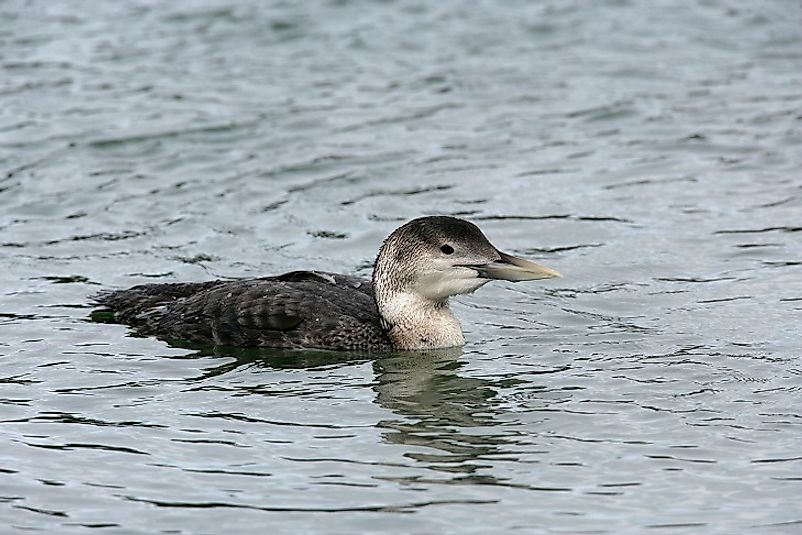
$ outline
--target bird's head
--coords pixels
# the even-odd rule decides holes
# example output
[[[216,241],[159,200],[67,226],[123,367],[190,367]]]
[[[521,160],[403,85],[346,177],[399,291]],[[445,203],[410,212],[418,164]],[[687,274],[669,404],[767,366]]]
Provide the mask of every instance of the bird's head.
[[[470,293],[492,280],[521,281],[547,279],[561,276],[558,272],[530,261],[501,252],[493,246],[477,226],[465,220],[444,216],[431,216],[414,219],[395,230],[383,243],[376,261],[373,279],[377,299],[384,292],[403,292],[418,296],[435,303],[444,303],[449,296]]]

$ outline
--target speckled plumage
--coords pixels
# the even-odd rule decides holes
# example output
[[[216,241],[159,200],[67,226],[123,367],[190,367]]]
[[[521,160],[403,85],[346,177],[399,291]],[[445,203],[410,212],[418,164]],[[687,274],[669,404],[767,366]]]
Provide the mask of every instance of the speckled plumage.
[[[114,312],[116,321],[130,325],[139,334],[197,343],[231,346],[291,348],[313,347],[340,350],[392,349],[374,302],[371,282],[360,278],[325,272],[297,271],[277,276],[244,280],[142,285],[125,290],[103,293],[96,298],[98,304]]]

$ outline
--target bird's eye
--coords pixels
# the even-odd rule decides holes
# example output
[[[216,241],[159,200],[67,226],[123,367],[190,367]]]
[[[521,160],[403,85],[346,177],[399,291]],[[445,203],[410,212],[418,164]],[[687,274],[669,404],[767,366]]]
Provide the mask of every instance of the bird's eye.
[[[443,253],[447,255],[454,253],[454,249],[451,245],[445,244],[440,248]]]

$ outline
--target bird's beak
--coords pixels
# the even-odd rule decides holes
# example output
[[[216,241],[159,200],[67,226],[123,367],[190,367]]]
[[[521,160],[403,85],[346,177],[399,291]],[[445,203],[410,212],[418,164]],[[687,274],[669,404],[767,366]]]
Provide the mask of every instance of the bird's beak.
[[[560,273],[554,270],[527,260],[520,258],[498,251],[500,259],[481,266],[469,266],[479,272],[480,277],[489,279],[504,280],[513,282],[548,279],[562,277]]]

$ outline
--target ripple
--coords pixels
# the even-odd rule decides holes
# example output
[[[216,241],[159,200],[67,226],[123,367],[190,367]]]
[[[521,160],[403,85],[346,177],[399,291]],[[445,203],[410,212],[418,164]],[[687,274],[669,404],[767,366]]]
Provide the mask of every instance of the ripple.
[[[745,0],[722,2],[489,3],[229,2],[164,3],[84,2],[76,6],[33,0],[4,5],[4,60],[0,61],[0,268],[3,274],[0,350],[2,395],[3,519],[10,529],[51,532],[110,527],[122,532],[249,532],[267,523],[277,533],[441,532],[457,526],[480,533],[519,531],[620,533],[650,531],[793,531],[800,522],[788,505],[799,484],[800,375],[799,136],[800,6],[756,7]],[[122,328],[88,321],[88,296],[103,288],[149,282],[263,276],[305,267],[367,275],[381,239],[402,222],[425,213],[466,216],[521,255],[558,257],[563,280],[540,284],[493,283],[451,304],[466,330],[467,346],[444,354],[379,355],[200,348],[131,336]]]
[[[101,450],[112,452],[141,455],[150,455],[149,453],[132,448],[121,446],[115,446],[102,444],[86,443],[80,443],[50,444],[41,444],[26,442],[24,444],[31,447],[37,448],[57,450],[65,451],[69,451],[78,449]]]
[[[400,504],[370,505],[355,507],[339,507],[325,508],[303,507],[275,507],[223,502],[178,502],[150,500],[125,495],[125,499],[134,502],[147,503],[159,507],[173,508],[204,509],[232,508],[237,509],[250,509],[268,512],[323,513],[368,512],[411,512],[415,510],[433,506],[446,505],[477,505],[495,503],[495,500],[447,500],[412,502]]]

